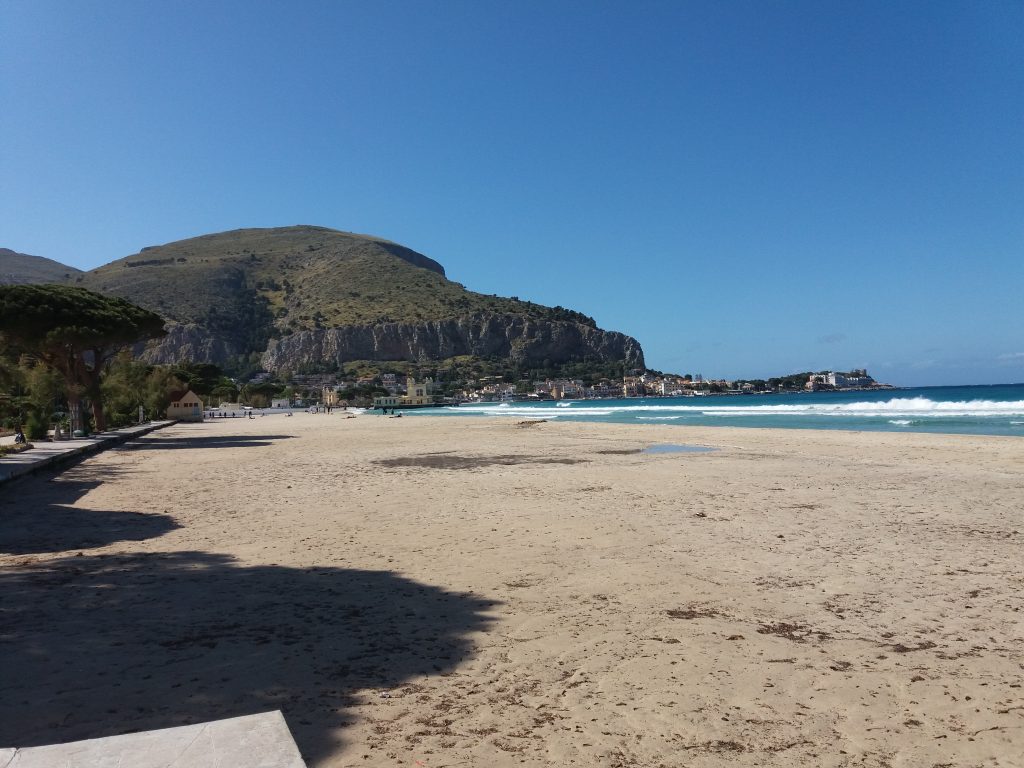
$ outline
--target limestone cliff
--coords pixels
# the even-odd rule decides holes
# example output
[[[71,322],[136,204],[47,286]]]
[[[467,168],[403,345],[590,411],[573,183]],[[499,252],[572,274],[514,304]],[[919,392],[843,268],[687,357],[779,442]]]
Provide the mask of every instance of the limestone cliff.
[[[297,369],[303,366],[358,360],[399,361],[436,360],[465,355],[506,358],[522,364],[541,364],[545,359],[554,364],[589,359],[602,362],[623,360],[632,367],[644,367],[642,347],[635,339],[620,333],[605,331],[581,323],[535,320],[516,315],[477,314],[470,317],[414,323],[385,323],[303,331],[271,341],[262,359],[265,370]]]
[[[189,361],[207,362],[222,365],[245,351],[232,341],[216,335],[204,327],[194,324],[167,323],[167,335],[157,340],[144,344],[137,345],[133,351],[135,355],[145,362],[153,364],[170,364]]]

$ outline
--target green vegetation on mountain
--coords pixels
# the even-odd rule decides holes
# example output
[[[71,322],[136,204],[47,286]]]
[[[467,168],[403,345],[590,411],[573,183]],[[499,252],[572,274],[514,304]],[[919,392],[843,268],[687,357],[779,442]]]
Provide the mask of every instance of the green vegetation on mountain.
[[[242,349],[263,349],[268,339],[302,330],[390,322],[415,322],[454,318],[476,313],[524,315],[538,320],[562,320],[594,326],[593,319],[571,310],[472,292],[445,277],[443,268],[431,259],[386,240],[313,226],[297,226],[269,229],[245,229],[203,236],[149,248],[79,276],[78,283],[94,290],[125,297],[178,323],[196,323],[219,334],[230,334]]]
[[[73,281],[82,272],[77,269],[47,258],[20,253],[6,248],[0,248],[0,285],[11,284],[65,283]]]

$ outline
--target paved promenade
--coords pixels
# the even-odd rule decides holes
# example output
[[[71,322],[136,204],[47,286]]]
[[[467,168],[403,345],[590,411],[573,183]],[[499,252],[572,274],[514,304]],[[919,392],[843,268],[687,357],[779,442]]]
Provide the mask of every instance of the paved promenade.
[[[41,469],[54,467],[123,443],[131,439],[170,425],[174,421],[154,421],[148,423],[102,433],[85,438],[79,438],[54,442],[42,441],[33,442],[34,448],[24,452],[0,457],[0,485],[17,478]],[[7,437],[0,440],[4,443],[13,443],[13,437]]]
[[[0,749],[0,768],[112,768],[119,766],[138,768],[306,768],[280,710],[265,713],[185,726],[69,743],[23,749]]]

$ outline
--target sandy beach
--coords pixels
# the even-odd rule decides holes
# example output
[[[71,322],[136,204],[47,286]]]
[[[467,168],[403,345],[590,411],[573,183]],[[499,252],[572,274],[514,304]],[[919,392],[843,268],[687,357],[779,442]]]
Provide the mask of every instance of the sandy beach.
[[[1024,755],[1024,441],[1019,438],[614,425],[473,419],[299,414],[171,427],[55,474],[0,487],[0,746],[33,746],[281,709],[310,766],[873,766],[1023,766]],[[637,450],[665,442],[707,446],[711,452],[645,454]]]

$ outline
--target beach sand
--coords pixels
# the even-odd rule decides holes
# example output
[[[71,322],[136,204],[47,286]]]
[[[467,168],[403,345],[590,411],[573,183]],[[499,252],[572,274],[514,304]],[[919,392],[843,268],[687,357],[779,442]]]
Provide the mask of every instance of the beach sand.
[[[296,414],[171,427],[52,476],[26,479],[0,489],[0,746],[31,746],[281,709],[310,766],[1024,766],[1024,440],[1015,438],[613,425],[477,419]],[[643,454],[636,450],[658,442],[714,446],[714,452]]]

